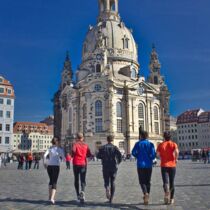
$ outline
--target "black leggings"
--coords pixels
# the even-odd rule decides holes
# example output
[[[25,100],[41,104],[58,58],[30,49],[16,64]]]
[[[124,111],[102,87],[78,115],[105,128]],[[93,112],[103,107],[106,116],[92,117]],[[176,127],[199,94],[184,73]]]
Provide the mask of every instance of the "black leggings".
[[[85,192],[86,180],[86,176],[87,168],[86,166],[82,166],[74,165],[73,167],[75,182],[74,181],[75,189],[78,197],[80,193],[79,192],[79,178],[80,176],[81,187],[81,191]]]
[[[152,168],[138,168],[137,171],[138,171],[139,183],[142,189],[143,194],[150,193],[151,182]]]
[[[58,175],[59,177],[60,167],[58,166],[49,166],[48,165],[47,170],[49,176],[50,182],[49,181],[49,186],[52,186],[52,189],[56,189],[57,185]]]
[[[110,192],[111,190],[111,199],[113,198],[115,191],[115,181],[117,173],[117,170],[111,170],[103,169],[104,186],[106,189],[110,186],[108,185],[111,185]]]
[[[163,186],[165,193],[169,192],[170,189],[170,198],[173,199],[174,197],[175,188],[174,183],[175,176],[176,172],[176,168],[174,167],[162,167],[161,169],[163,184]]]

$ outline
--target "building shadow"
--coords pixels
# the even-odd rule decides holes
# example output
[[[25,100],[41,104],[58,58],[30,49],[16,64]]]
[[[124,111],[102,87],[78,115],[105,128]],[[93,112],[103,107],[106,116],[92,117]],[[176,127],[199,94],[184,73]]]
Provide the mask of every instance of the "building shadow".
[[[175,187],[206,187],[210,186],[210,184],[182,184],[184,185],[177,184],[179,185],[175,185]]]

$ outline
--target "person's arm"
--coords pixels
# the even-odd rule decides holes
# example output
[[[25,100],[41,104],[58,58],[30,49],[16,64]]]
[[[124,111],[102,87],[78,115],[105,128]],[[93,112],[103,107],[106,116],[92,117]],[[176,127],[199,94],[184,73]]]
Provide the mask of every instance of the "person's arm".
[[[122,155],[118,148],[116,146],[116,154],[118,163],[119,165],[122,161]]]
[[[159,158],[160,158],[160,157],[159,144],[156,151],[156,157]]]
[[[103,155],[102,148],[99,148],[99,151],[96,156],[98,159],[102,159],[103,157]]]
[[[131,152],[134,157],[137,158],[138,156],[138,149],[137,148],[138,144],[137,142],[132,150],[132,152]]]
[[[43,164],[46,169],[47,167],[47,157],[49,154],[49,148],[44,154],[43,160]]]
[[[178,162],[179,152],[178,146],[176,145],[175,147],[174,154],[176,162]]]
[[[150,156],[153,161],[156,157],[156,154],[154,144],[151,143],[150,152]]]
[[[89,145],[87,148],[87,155],[86,155],[88,158],[92,158],[93,156],[90,150]]]

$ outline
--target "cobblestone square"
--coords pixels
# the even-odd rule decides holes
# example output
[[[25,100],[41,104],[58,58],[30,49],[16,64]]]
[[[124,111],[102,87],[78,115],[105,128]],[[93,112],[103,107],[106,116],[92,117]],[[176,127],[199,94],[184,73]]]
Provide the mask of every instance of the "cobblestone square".
[[[90,162],[88,166],[86,194],[86,203],[82,206],[75,201],[76,197],[74,187],[73,170],[67,171],[64,164],[62,165],[58,183],[57,200],[56,205],[53,206],[48,204],[48,176],[42,165],[40,170],[34,170],[30,171],[22,170],[16,170],[16,163],[8,165],[7,168],[2,167],[0,170],[1,181],[0,186],[0,210],[28,210],[33,209],[40,210],[55,209],[53,210],[80,209],[99,209],[103,210],[110,209],[158,210],[210,210],[210,164],[194,163],[187,160],[179,162],[177,170],[175,200],[175,205],[163,206],[163,195],[161,175],[159,166],[154,168],[152,178],[152,184],[150,200],[150,204],[147,206],[142,205],[142,194],[138,183],[138,179],[136,169],[136,163],[127,161],[122,163],[119,168],[116,184],[116,192],[114,201],[112,206],[106,203],[105,194],[101,170],[101,166],[100,162]]]

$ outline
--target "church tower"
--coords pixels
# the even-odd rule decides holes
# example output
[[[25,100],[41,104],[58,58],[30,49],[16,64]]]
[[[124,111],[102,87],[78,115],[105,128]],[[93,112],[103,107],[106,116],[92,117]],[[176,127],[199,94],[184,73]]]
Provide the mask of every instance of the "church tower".
[[[71,85],[72,83],[73,75],[71,63],[69,56],[69,52],[67,51],[66,55],[66,59],[65,60],[63,69],[62,74],[62,81],[61,88],[64,89],[67,85]]]
[[[164,79],[161,75],[160,71],[161,67],[161,65],[159,61],[157,52],[156,51],[155,45],[153,43],[152,50],[150,57],[150,65],[149,63],[150,74],[148,79],[148,83],[149,82],[156,85],[160,85],[164,83]]]

